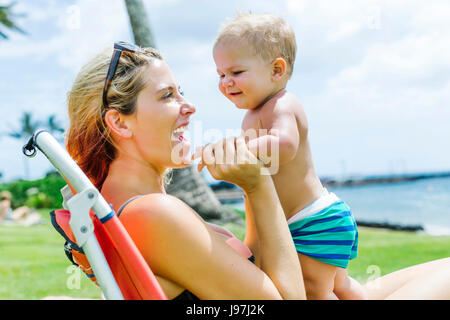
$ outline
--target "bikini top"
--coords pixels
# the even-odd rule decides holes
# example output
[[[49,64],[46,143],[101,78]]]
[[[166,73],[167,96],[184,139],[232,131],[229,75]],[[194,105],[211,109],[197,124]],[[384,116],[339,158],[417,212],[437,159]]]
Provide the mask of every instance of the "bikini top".
[[[248,247],[237,238],[233,236],[226,240],[226,243],[243,256],[253,263],[255,263],[255,258]],[[172,300],[201,300],[192,293],[186,289],[180,294]],[[137,196],[133,197],[128,200],[121,206],[117,212],[117,217],[119,217],[121,213],[127,204],[136,199],[142,197],[142,194]]]

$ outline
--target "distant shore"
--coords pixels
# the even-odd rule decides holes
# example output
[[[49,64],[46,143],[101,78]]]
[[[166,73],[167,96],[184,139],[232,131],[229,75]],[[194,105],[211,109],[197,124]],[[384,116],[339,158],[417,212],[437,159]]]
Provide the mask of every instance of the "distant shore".
[[[394,183],[399,182],[420,180],[424,179],[443,178],[450,177],[450,170],[445,172],[423,173],[406,174],[388,175],[378,175],[354,177],[349,177],[341,180],[329,177],[322,177],[321,181],[324,186],[352,186],[373,184],[388,183]]]
[[[327,177],[321,177],[322,184],[326,187],[336,187],[359,186],[374,184],[395,183],[438,178],[446,178],[450,177],[450,172],[438,172],[434,173],[424,173],[408,174],[368,176],[360,177],[351,177],[339,180]],[[403,224],[384,221],[370,221],[357,219],[358,226],[371,228],[401,231],[418,232],[428,233],[432,234],[436,232],[440,233],[443,231],[430,231],[429,226],[418,224]],[[225,182],[219,182],[221,183],[212,184],[211,187],[219,201],[223,204],[227,205],[231,205],[238,203],[243,202],[243,193],[241,189],[232,184]],[[448,234],[447,230],[444,234]]]
[[[390,230],[403,231],[415,232],[424,231],[425,229],[422,225],[418,224],[401,224],[385,222],[373,222],[361,220],[358,220],[357,218],[356,222],[358,226],[365,227],[381,229],[386,229]]]
[[[320,179],[324,187],[358,186],[371,184],[394,183],[412,181],[425,179],[444,178],[450,177],[450,171],[445,172],[423,173],[388,175],[356,176],[343,179],[339,179],[328,177],[321,177]],[[243,198],[242,190],[233,184],[222,181],[218,183],[210,184],[211,187],[219,201],[223,203],[237,202]]]
[[[373,228],[385,229],[403,231],[408,231],[413,232],[424,231],[424,226],[417,224],[406,225],[394,223],[384,222],[367,221],[363,220],[356,220],[358,226],[363,226]],[[222,204],[227,204],[231,205],[236,202],[243,201],[243,194],[242,190],[237,188],[231,189],[223,189],[215,191],[216,196]]]

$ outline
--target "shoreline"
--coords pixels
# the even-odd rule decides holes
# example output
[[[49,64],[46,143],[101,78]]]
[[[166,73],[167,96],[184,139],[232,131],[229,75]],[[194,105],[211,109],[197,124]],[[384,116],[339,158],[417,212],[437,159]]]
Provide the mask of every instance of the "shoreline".
[[[436,173],[431,173],[388,175],[353,177],[349,177],[341,180],[330,177],[320,177],[321,182],[325,188],[330,187],[342,187],[361,186],[375,184],[391,184],[421,180],[441,178],[450,178],[450,172],[438,172]],[[214,184],[209,184],[218,200],[223,204],[237,202],[243,198],[243,193],[241,189],[233,184],[221,181],[221,182]]]
[[[361,219],[355,219],[358,227],[361,227],[375,229],[381,229],[393,231],[400,231],[420,234],[424,234],[434,236],[450,236],[450,228],[435,225],[413,224],[405,224],[396,222],[382,221],[372,221]],[[241,208],[234,206],[235,202],[231,201],[221,201],[222,205],[227,206],[232,209],[236,211],[243,211],[243,208]]]
[[[450,172],[439,172],[437,173],[418,173],[414,174],[367,176],[358,178],[344,179],[339,181],[324,177],[321,178],[324,187],[353,187],[378,184],[385,185],[413,182],[415,181],[450,177]],[[438,224],[433,225],[428,223],[428,221],[416,221],[410,224],[407,219],[403,221],[389,221],[389,218],[374,219],[370,217],[360,218],[355,217],[358,226],[372,228],[421,233],[435,236],[450,236],[450,226]],[[241,189],[231,184],[222,182],[211,186],[216,197],[222,205],[228,206],[237,210],[243,210],[243,193]]]
[[[331,187],[352,186],[357,186],[373,184],[379,184],[404,182],[420,180],[429,179],[442,178],[446,178],[450,177],[450,172],[446,171],[445,172],[423,173],[405,174],[401,174],[362,176],[349,177],[341,179],[341,180],[330,177],[321,177],[320,179],[323,185]]]
[[[418,224],[406,224],[390,223],[386,221],[382,222],[370,221],[356,219],[356,223],[358,227],[365,227],[381,229],[385,229],[397,231],[419,232],[425,232],[425,228],[422,225]]]
[[[427,235],[434,236],[450,236],[450,228],[446,227],[439,226],[433,225],[411,224],[390,223],[386,221],[382,222],[371,221],[361,220],[356,219],[357,226],[360,227],[378,229],[382,229],[394,231],[401,231]]]

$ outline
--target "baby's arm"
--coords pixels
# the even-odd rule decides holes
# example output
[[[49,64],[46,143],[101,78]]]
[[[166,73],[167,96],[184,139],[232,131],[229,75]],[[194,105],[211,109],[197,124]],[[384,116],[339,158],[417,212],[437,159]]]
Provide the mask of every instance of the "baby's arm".
[[[264,124],[264,128],[271,128],[264,131],[260,131],[257,138],[250,138],[248,142],[248,148],[253,154],[267,165],[272,165],[275,163],[281,165],[293,159],[297,153],[299,141],[299,133],[295,116],[292,112],[284,111],[286,112],[274,112],[272,117],[269,120],[263,119],[259,121]],[[243,125],[244,134],[248,133],[248,125],[244,120]]]

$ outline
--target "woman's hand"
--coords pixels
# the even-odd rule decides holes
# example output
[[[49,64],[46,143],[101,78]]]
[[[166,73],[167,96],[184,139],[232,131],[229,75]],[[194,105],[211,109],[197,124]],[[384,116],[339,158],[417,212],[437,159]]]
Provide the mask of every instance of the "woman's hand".
[[[213,177],[233,183],[241,187],[246,195],[246,214],[248,226],[247,235],[251,235],[250,239],[246,238],[246,243],[255,256],[258,266],[266,274],[277,289],[281,297],[285,299],[304,299],[306,295],[304,287],[301,268],[293,241],[271,177],[263,173],[263,165],[249,149],[243,136],[236,138],[229,138],[207,146],[203,148],[201,153],[202,161],[199,165],[199,170],[206,166]]]
[[[232,137],[221,140],[213,144],[209,144],[202,148],[201,153],[197,152],[194,158],[201,156],[202,159],[198,166],[198,170],[201,171],[206,166],[212,176],[216,179],[230,182],[237,185],[247,192],[251,191],[257,187],[264,178],[261,174],[261,170],[263,167],[263,163],[255,157],[253,153],[247,147],[244,137],[241,136],[236,138]]]

